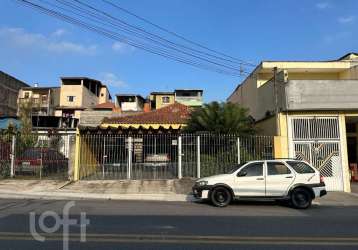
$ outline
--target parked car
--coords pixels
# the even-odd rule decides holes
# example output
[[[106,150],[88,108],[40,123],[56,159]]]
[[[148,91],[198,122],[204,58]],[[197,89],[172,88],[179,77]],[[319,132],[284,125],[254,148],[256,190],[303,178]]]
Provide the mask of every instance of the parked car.
[[[301,209],[308,208],[311,204],[313,199],[323,196],[327,194],[324,181],[318,170],[303,161],[287,159],[285,160],[277,160],[251,161],[235,167],[230,173],[198,179],[193,187],[193,193],[196,198],[209,199],[213,205],[220,207],[226,207],[233,199],[263,199],[282,200],[289,201],[293,207]]]
[[[23,154],[16,158],[15,165],[16,163],[15,172],[20,173],[37,173],[41,171],[46,174],[47,173],[55,173],[67,171],[68,167],[68,159],[62,154],[55,149],[47,148],[41,148],[36,147],[30,148],[25,150]]]

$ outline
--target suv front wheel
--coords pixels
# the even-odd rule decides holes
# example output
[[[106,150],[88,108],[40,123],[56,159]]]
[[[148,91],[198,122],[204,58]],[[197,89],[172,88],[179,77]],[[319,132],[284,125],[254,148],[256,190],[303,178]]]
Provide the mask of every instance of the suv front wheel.
[[[293,190],[291,194],[291,202],[294,207],[300,209],[305,209],[311,206],[312,200],[311,193],[310,195],[309,191],[304,188],[297,188]]]
[[[210,198],[212,203],[216,206],[219,207],[223,207],[228,206],[232,199],[232,196],[230,192],[227,188],[223,187],[215,187],[211,192]]]

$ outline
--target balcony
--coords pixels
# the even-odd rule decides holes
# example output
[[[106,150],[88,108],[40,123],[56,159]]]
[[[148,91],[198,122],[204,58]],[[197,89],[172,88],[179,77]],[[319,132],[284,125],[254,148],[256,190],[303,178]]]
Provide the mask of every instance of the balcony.
[[[47,107],[49,103],[47,99],[35,98],[19,98],[19,104],[22,104],[32,102],[33,106]]]

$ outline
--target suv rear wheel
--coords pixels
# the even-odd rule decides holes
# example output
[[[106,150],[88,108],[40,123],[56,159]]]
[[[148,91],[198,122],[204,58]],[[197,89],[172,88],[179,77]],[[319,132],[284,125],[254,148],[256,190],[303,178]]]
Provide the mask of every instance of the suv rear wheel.
[[[308,208],[311,204],[312,203],[312,199],[311,195],[308,190],[307,190],[304,188],[297,188],[293,190],[291,194],[291,202],[294,207],[300,209],[304,209]]]
[[[230,192],[227,188],[223,187],[215,187],[211,192],[210,198],[212,203],[216,206],[219,207],[223,207],[228,206],[232,199],[232,196]]]

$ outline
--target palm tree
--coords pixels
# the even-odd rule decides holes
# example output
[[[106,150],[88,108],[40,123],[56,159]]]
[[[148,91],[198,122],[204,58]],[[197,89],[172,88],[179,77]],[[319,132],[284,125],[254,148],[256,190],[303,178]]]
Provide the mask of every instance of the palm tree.
[[[253,122],[248,115],[248,110],[236,104],[230,103],[226,103],[210,102],[212,103],[206,104],[202,107],[197,109],[192,112],[185,130],[187,132],[193,133],[196,132],[209,132],[219,134],[228,134],[247,135],[251,135],[255,133],[253,126]]]

